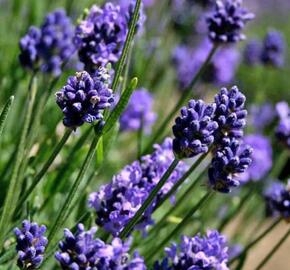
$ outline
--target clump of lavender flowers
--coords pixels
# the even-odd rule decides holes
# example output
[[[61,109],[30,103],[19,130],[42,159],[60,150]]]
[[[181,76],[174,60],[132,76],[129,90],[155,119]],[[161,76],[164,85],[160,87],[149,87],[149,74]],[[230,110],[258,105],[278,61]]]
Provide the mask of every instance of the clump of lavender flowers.
[[[136,252],[129,260],[129,255],[130,243],[124,243],[118,238],[114,238],[110,244],[106,244],[101,240],[95,238],[96,228],[92,227],[89,231],[85,231],[83,224],[78,224],[76,233],[74,234],[68,229],[64,230],[65,241],[60,241],[59,245],[60,251],[56,252],[55,257],[63,269],[83,270],[98,269],[110,269],[131,270],[135,269],[142,270],[146,270],[146,267],[142,258]]]
[[[249,145],[253,149],[253,153],[251,157],[252,158],[252,162],[248,169],[243,173],[239,175],[239,181],[246,182],[251,180],[256,181],[261,180],[268,173],[272,166],[272,149],[271,144],[267,137],[257,134],[252,134],[244,137],[243,142],[245,145]]]
[[[51,74],[58,77],[61,73],[62,65],[67,61],[75,51],[75,47],[72,43],[74,31],[74,27],[70,19],[66,14],[64,10],[60,9],[47,15],[42,26],[38,28],[34,26],[30,27],[28,32],[20,41],[20,53],[19,58],[23,67],[36,71],[39,69],[42,72]]]
[[[124,227],[134,215],[141,206],[168,168],[174,158],[172,151],[172,140],[167,138],[162,145],[154,145],[155,151],[150,155],[142,157],[140,162],[136,161],[124,168],[118,175],[114,176],[111,183],[101,186],[99,191],[91,194],[89,200],[89,206],[95,208],[97,217],[96,222],[97,224],[104,227],[104,229],[116,236]],[[188,166],[181,162],[171,175],[166,184],[160,191],[152,204],[143,215],[141,223],[137,225],[137,229],[144,229],[153,222],[151,214],[156,204],[171,188],[183,174]]]
[[[207,21],[208,26],[209,38],[215,43],[230,43],[237,42],[246,38],[242,31],[246,22],[251,20],[254,18],[254,14],[250,13],[244,8],[241,6],[242,0],[216,0],[215,10],[212,14],[208,16]]]
[[[213,120],[213,116],[215,112],[216,106],[215,104],[206,104],[201,100],[196,101],[194,100],[190,100],[187,107],[183,107],[181,110],[181,115],[175,119],[175,123],[172,129],[174,134],[173,147],[174,152],[176,156],[180,159],[186,158],[190,158],[202,153],[207,153],[209,146],[214,142],[214,138],[213,134],[218,127],[218,123]]]
[[[170,247],[165,249],[167,256],[161,263],[155,263],[154,270],[165,270],[169,269],[176,270],[201,269],[219,269],[228,270],[227,264],[228,260],[228,250],[226,238],[218,232],[209,230],[206,236],[202,237],[199,234],[193,237],[182,236],[180,245],[174,244]]]
[[[290,110],[289,105],[285,102],[279,102],[276,106],[276,110],[279,118],[279,122],[277,127],[276,128],[275,133],[278,140],[282,143],[289,149],[290,147]]]
[[[46,227],[43,225],[39,226],[37,223],[31,222],[25,219],[22,223],[22,228],[15,228],[14,231],[16,238],[16,249],[18,253],[17,264],[20,269],[37,269],[42,263],[45,250],[46,246],[48,242],[46,237],[44,235],[46,231]]]
[[[142,126],[142,128],[146,133],[150,133],[151,127],[154,123],[156,119],[156,114],[152,111],[153,103],[153,96],[145,89],[139,89],[135,90],[131,97],[128,105],[126,109],[120,118],[120,129],[123,131],[132,131],[139,130]]]
[[[174,49],[173,60],[177,70],[177,78],[181,89],[183,89],[190,85],[191,82],[194,77],[206,59],[212,47],[211,43],[206,39],[199,45],[197,49],[192,49],[187,46],[180,46]],[[238,51],[235,49],[230,47],[226,47],[220,49],[213,57],[212,61],[208,66],[205,73],[201,78],[204,82],[211,83],[218,85],[226,84],[231,82],[234,78],[235,72],[238,66],[240,57]]]
[[[113,103],[114,100],[112,91],[104,81],[102,68],[100,68],[96,74],[92,77],[85,71],[76,73],[76,76],[70,76],[66,84],[60,91],[56,93],[56,102],[63,112],[64,116],[63,122],[65,126],[75,129],[80,126],[85,122],[92,123],[103,118],[103,110],[110,107]]]
[[[285,219],[285,220],[290,221],[290,181],[289,181],[287,186],[280,182],[272,182],[265,191],[264,196],[266,203],[266,212],[268,215],[275,216],[280,216]]]

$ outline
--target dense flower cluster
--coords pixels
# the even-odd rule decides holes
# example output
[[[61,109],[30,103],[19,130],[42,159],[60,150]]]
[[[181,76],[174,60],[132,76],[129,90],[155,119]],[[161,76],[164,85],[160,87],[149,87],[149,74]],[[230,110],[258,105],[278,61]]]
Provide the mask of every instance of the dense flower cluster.
[[[273,182],[266,190],[264,194],[264,195],[266,202],[266,212],[268,215],[275,216],[280,216],[287,220],[288,221],[290,221],[290,181],[289,181],[287,186],[286,186],[280,182]]]
[[[251,163],[251,156],[252,150],[249,146],[245,146],[241,149],[241,142],[233,138],[229,138],[225,137],[222,141],[218,148],[215,152],[208,171],[209,184],[213,189],[223,193],[227,193],[231,191],[231,187],[239,186],[240,182],[237,178],[237,175],[245,172],[248,167]]]
[[[199,45],[197,49],[192,49],[187,46],[180,46],[175,49],[173,55],[173,61],[176,67],[177,73],[177,78],[181,89],[188,87],[195,76],[206,59],[212,47],[212,46],[208,39],[206,39]],[[226,47],[220,49],[213,57],[212,61],[208,66],[205,73],[201,78],[204,82],[213,83],[217,85],[227,84],[233,80],[236,70],[238,66],[240,57],[238,52],[235,48]]]
[[[180,159],[193,157],[199,154],[204,153],[208,151],[208,147],[214,142],[214,138],[213,134],[218,127],[217,123],[212,120],[216,108],[215,104],[206,104],[201,100],[196,101],[194,100],[190,100],[187,107],[183,107],[181,110],[181,115],[175,119],[175,123],[172,129],[174,134],[173,147],[174,152],[176,156]]]
[[[246,38],[241,32],[244,27],[246,22],[254,18],[254,14],[250,13],[245,9],[241,5],[242,0],[217,0],[216,3],[215,10],[212,14],[208,16],[207,20],[209,33],[209,37],[213,42],[218,43],[228,43],[237,42]]]
[[[21,63],[23,67],[35,70],[40,69],[41,72],[50,73],[56,76],[60,76],[62,64],[67,61],[75,51],[75,47],[72,41],[73,40],[74,28],[70,18],[66,15],[65,11],[60,9],[53,12],[47,15],[41,27],[39,28],[32,26],[24,37],[20,41],[20,49],[21,51],[19,57]]]
[[[226,136],[230,137],[239,138],[243,137],[243,129],[246,124],[246,120],[247,112],[244,107],[245,107],[245,103],[246,99],[245,97],[239,90],[235,85],[229,90],[223,87],[220,91],[215,97],[216,109],[214,117],[214,120],[218,123],[219,127],[215,133],[215,143],[217,144],[219,140]]]
[[[56,252],[55,257],[60,264],[62,269],[66,270],[70,269],[75,270],[107,269],[118,270],[146,270],[146,267],[142,258],[136,253],[129,260],[129,255],[130,243],[123,243],[119,238],[114,238],[110,244],[106,244],[101,240],[95,238],[96,228],[92,228],[88,231],[85,231],[83,224],[78,224],[77,231],[74,235],[69,229],[64,229],[64,241],[60,241],[59,245],[60,251]]]
[[[253,40],[248,43],[246,47],[244,52],[245,62],[249,65],[255,65],[260,64],[269,65],[275,67],[280,67],[284,65],[285,57],[285,41],[282,33],[278,31],[272,30],[267,33],[267,34],[262,42],[258,40]]]
[[[208,231],[206,236],[202,237],[199,235],[192,237],[183,236],[179,245],[174,243],[171,247],[165,249],[167,256],[161,263],[156,263],[153,270],[185,270],[194,269],[192,270],[207,269],[228,270],[227,264],[228,260],[228,251],[227,242],[225,236],[221,235],[216,231]]]
[[[101,67],[98,74],[97,72],[92,78],[86,71],[76,73],[76,76],[70,76],[66,84],[60,91],[56,93],[56,102],[63,112],[64,116],[63,122],[65,126],[70,127],[74,129],[80,126],[85,122],[92,123],[103,118],[103,110],[111,106],[114,100],[112,91],[104,81],[104,72]]]
[[[47,239],[44,235],[46,231],[46,227],[43,225],[39,226],[37,223],[27,221],[29,220],[24,220],[22,224],[22,228],[14,228],[14,232],[16,236],[16,249],[18,253],[18,257],[17,264],[20,269],[37,269],[41,264],[43,260],[43,257],[47,243],[48,243]]]
[[[276,110],[279,117],[279,121],[278,126],[277,126],[275,131],[277,139],[287,146],[289,150],[290,146],[290,109],[288,104],[286,103],[288,102],[279,102],[276,106]]]
[[[251,158],[252,158],[252,162],[248,169],[238,177],[240,181],[245,182],[251,180],[255,181],[260,180],[268,173],[272,166],[272,149],[271,144],[268,138],[264,136],[257,134],[252,134],[244,137],[243,143],[252,147],[253,151]]]
[[[99,191],[91,194],[89,200],[89,206],[94,208],[97,214],[96,223],[101,226],[106,230],[114,235],[118,235],[119,233],[134,215],[148,196],[151,191],[156,185],[170,165],[174,158],[172,151],[172,140],[167,138],[162,145],[155,145],[155,150],[153,154],[142,157],[140,162],[136,161],[124,168],[118,175],[114,176],[111,183],[101,186]],[[181,162],[180,163],[171,175],[166,184],[160,191],[152,204],[143,215],[142,221],[137,228],[144,229],[153,222],[151,216],[151,214],[158,200],[163,197],[183,174],[188,166]]]
[[[120,6],[108,2],[101,8],[95,5],[90,9],[86,18],[80,22],[76,29],[74,41],[78,49],[79,59],[85,66],[85,70],[91,72],[101,66],[105,66],[109,63],[116,63],[120,56],[125,41],[128,28],[126,18],[121,13]]]
[[[120,129],[123,131],[127,131],[138,130],[142,127],[146,133],[150,132],[152,124],[156,121],[156,114],[152,111],[153,101],[153,97],[147,90],[143,89],[139,89],[134,91],[131,97],[126,109],[120,118]]]

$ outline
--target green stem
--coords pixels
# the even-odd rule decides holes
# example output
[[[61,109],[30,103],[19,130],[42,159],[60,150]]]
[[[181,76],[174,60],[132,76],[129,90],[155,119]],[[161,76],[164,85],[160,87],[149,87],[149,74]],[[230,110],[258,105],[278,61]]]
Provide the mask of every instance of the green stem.
[[[168,199],[175,193],[178,189],[188,178],[191,174],[202,162],[206,157],[207,155],[207,153],[203,154],[195,161],[195,162],[175,184],[167,194],[162,198],[160,200],[157,204],[154,211],[155,211]]]
[[[99,140],[100,136],[96,135],[93,140],[91,144],[90,148],[85,159],[78,175],[72,186],[66,199],[58,214],[55,222],[51,228],[48,238],[49,242],[48,246],[52,245],[53,247],[54,245],[54,239],[58,230],[62,227],[64,223],[68,213],[77,194],[79,196],[78,191],[80,184],[83,179],[96,150],[96,147]]]
[[[284,149],[281,154],[280,154],[275,162],[272,170],[269,176],[269,177],[274,179],[278,177],[281,172],[283,168],[287,162],[289,155],[289,151],[288,149]]]
[[[261,262],[255,269],[255,270],[259,270],[266,265],[266,264],[273,256],[281,246],[287,239],[290,235],[290,228],[283,236],[279,241],[273,248],[264,258]]]
[[[175,158],[171,164],[158,183],[151,192],[145,201],[133,217],[121,232],[119,236],[122,239],[126,238],[131,231],[138,222],[142,215],[152,203],[154,199],[157,195],[158,193],[164,185],[178,164],[179,160]]]
[[[261,240],[270,232],[281,222],[282,218],[280,218],[276,220],[263,232],[255,239],[247,245],[246,245],[244,249],[238,256],[234,257],[229,261],[228,265],[230,265],[235,261],[241,256],[246,253]]]
[[[158,140],[164,133],[169,123],[176,114],[181,107],[190,97],[192,93],[192,89],[198,81],[206,69],[207,66],[211,60],[218,48],[218,45],[215,45],[211,50],[208,55],[205,61],[198,72],[193,79],[190,84],[183,92],[183,93],[175,106],[164,120],[160,126],[156,131],[149,142],[147,146],[143,152],[143,155],[149,152],[153,144],[158,141]]]
[[[145,261],[146,261],[153,258],[155,254],[157,254],[159,250],[163,248],[167,243],[187,225],[190,221],[195,212],[201,208],[205,203],[214,193],[213,191],[210,191],[205,194],[195,206],[191,209],[190,210],[180,223],[176,226],[172,232],[168,234],[164,240],[155,248],[152,248],[150,253],[146,256]]]
[[[5,121],[7,117],[12,104],[13,104],[14,98],[14,96],[11,96],[6,103],[7,104],[5,104],[0,116],[0,137],[1,137],[4,127]]]
[[[22,207],[24,203],[31,194],[36,187],[40,182],[42,178],[45,174],[59,153],[67,141],[70,136],[72,132],[72,130],[71,129],[67,129],[63,136],[61,140],[56,146],[53,151],[51,155],[37,175],[35,177],[32,183],[28,189],[20,199],[19,203],[18,204],[18,209]]]
[[[136,28],[137,23],[139,16],[140,8],[141,4],[141,0],[136,0],[136,2],[132,18],[130,22],[128,33],[126,37],[125,43],[123,48],[122,53],[117,65],[115,74],[112,85],[112,88],[115,93],[116,90],[118,85],[119,79],[122,73],[130,47],[131,43],[132,43]]]
[[[22,185],[21,181],[17,181],[18,175],[19,170],[24,157],[25,148],[25,144],[27,137],[30,120],[32,116],[33,107],[36,93],[37,89],[36,82],[33,75],[33,83],[31,83],[31,89],[29,89],[29,98],[26,111],[25,116],[23,127],[21,131],[20,140],[18,144],[18,148],[16,153],[15,162],[12,172],[12,174],[4,204],[1,218],[0,223],[0,251],[3,246],[3,242],[6,236],[5,232],[7,227],[8,227],[12,216],[13,216],[17,203],[17,199],[20,193],[20,190]]]

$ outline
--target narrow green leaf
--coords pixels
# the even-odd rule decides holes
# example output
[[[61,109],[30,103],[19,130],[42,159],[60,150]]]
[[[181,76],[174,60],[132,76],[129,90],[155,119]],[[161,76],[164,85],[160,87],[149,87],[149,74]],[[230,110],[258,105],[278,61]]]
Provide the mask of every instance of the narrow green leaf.
[[[133,92],[136,88],[138,81],[138,80],[136,77],[132,79],[129,85],[123,93],[118,103],[112,112],[109,116],[102,131],[103,135],[104,134],[110,131],[114,125],[118,120],[121,115],[125,109],[128,103]]]
[[[12,104],[13,104],[14,98],[14,96],[11,96],[6,103],[7,104],[5,104],[0,116],[0,137],[1,137],[4,127],[5,122],[7,118],[8,114]]]
[[[103,137],[101,137],[98,142],[97,146],[96,155],[96,162],[98,168],[102,163],[104,159],[104,150]]]
[[[29,89],[29,94],[27,107],[24,120],[23,127],[21,131],[20,139],[17,150],[15,159],[15,163],[13,169],[12,174],[7,193],[5,199],[4,203],[3,210],[0,221],[0,251],[3,247],[3,243],[6,235],[5,233],[8,226],[16,208],[18,196],[20,195],[20,190],[22,185],[21,181],[18,181],[18,173],[22,162],[24,157],[25,144],[27,137],[29,126],[30,121],[32,116],[33,109],[37,88],[37,83],[36,78],[33,78],[33,81],[31,85],[31,89]]]

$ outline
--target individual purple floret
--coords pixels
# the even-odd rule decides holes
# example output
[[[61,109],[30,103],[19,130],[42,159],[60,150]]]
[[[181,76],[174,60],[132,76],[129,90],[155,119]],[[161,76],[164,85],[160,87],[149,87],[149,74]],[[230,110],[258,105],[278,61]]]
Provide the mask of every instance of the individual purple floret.
[[[121,12],[120,6],[108,2],[101,8],[95,5],[90,9],[86,18],[80,22],[76,30],[74,41],[78,49],[79,59],[85,66],[85,71],[92,72],[101,66],[105,66],[109,63],[113,64],[117,62],[121,54],[126,37],[128,27],[126,18]]]
[[[222,143],[215,152],[208,171],[209,185],[215,190],[224,193],[230,192],[232,187],[236,187],[240,185],[240,182],[237,176],[241,173],[244,173],[251,163],[251,155],[252,151],[251,147],[247,146],[240,147],[241,143],[234,138],[223,138]]]
[[[16,238],[16,249],[18,253],[18,257],[17,264],[20,269],[37,269],[41,264],[43,260],[43,257],[47,243],[48,243],[47,239],[44,235],[46,231],[46,227],[43,225],[39,226],[38,224],[33,222],[29,222],[27,219],[22,222],[22,228],[15,228],[14,231]]]
[[[209,38],[215,43],[233,43],[245,39],[245,36],[242,32],[246,22],[251,20],[254,18],[254,14],[250,13],[245,9],[241,6],[242,0],[217,0],[216,3],[215,10],[212,14],[208,16],[207,21],[209,34]]]
[[[103,226],[105,230],[117,236],[127,223],[132,218],[161,178],[172,162],[174,158],[172,150],[172,140],[168,137],[162,145],[154,145],[155,151],[150,155],[142,157],[140,162],[136,161],[126,167],[118,174],[114,176],[111,183],[101,186],[98,192],[92,193],[89,198],[89,206],[95,209],[97,217],[96,220],[97,225]],[[171,188],[184,173],[188,167],[181,161],[158,194],[151,206],[147,209],[143,216],[141,223],[137,224],[137,229],[145,230],[147,226],[153,223],[151,215],[156,204]]]
[[[100,75],[96,74],[92,77],[85,71],[79,72],[74,76],[69,77],[67,84],[60,91],[56,93],[56,101],[59,106],[62,110],[64,114],[63,122],[65,126],[75,129],[80,126],[85,122],[92,123],[103,118],[103,110],[110,107],[114,100],[112,90],[108,88],[108,85],[104,82],[102,78],[100,80]],[[100,69],[101,74],[104,69]]]
[[[20,49],[21,51],[19,57],[22,66],[34,70],[40,69],[41,72],[53,74],[55,76],[59,76],[61,73],[62,64],[69,60],[75,51],[75,47],[72,41],[73,39],[74,27],[70,19],[66,14],[64,10],[60,9],[47,15],[41,27],[39,28],[32,26],[24,37],[20,41]]]
[[[128,253],[131,245],[127,242],[123,243],[120,238],[114,238],[110,244],[106,244],[102,240],[95,238],[96,228],[92,227],[89,231],[85,231],[83,224],[78,224],[76,233],[74,234],[68,229],[63,230],[65,239],[59,243],[60,251],[56,252],[55,255],[56,260],[60,263],[62,269],[66,270],[70,269],[75,270],[112,269],[110,270],[147,270],[142,257],[135,252],[130,260]]]
[[[206,153],[210,145],[214,142],[214,138],[213,134],[218,127],[218,124],[212,119],[216,108],[215,104],[206,104],[201,100],[196,101],[194,100],[190,100],[187,107],[183,107],[181,110],[181,115],[175,119],[175,123],[172,129],[174,134],[173,147],[174,152],[176,156],[180,159],[186,158],[190,158],[202,153]]]
[[[279,67],[283,66],[285,58],[285,41],[283,36],[281,32],[275,31],[269,31],[266,36],[263,42],[263,47],[261,57],[262,62],[267,65],[270,65],[275,67]]]
[[[173,55],[173,62],[176,68],[177,72],[177,79],[182,90],[188,87],[206,59],[213,45],[206,38],[198,47],[197,49],[193,49],[187,46],[183,45],[175,48]],[[220,49],[213,57],[211,62],[208,66],[206,71],[201,79],[205,82],[209,83],[213,83],[217,85],[221,85],[229,83],[233,80],[236,70],[238,66],[240,57],[238,52],[235,48],[226,47]]]
[[[243,173],[238,176],[239,180],[243,182],[247,182],[251,180],[256,181],[260,180],[268,173],[272,166],[272,149],[271,144],[268,138],[264,136],[257,134],[253,134],[243,137],[243,143],[252,147],[253,151],[251,158],[252,158],[252,162],[248,169]]]
[[[246,98],[239,90],[235,85],[229,90],[223,87],[220,91],[215,97],[216,109],[214,119],[218,124],[219,128],[215,131],[215,144],[218,144],[221,139],[226,136],[227,137],[241,138],[243,135],[243,129],[246,124],[246,120],[247,112],[245,109],[245,104]]]
[[[123,131],[133,131],[138,130],[142,127],[147,134],[151,131],[151,127],[154,123],[156,119],[156,114],[152,111],[153,101],[153,96],[145,89],[138,89],[140,90],[135,90],[131,97],[128,105],[126,109],[123,113],[120,118],[120,129]]]
[[[199,234],[193,237],[182,236],[180,245],[174,243],[171,247],[165,249],[167,256],[161,263],[156,263],[153,270],[199,270],[203,269],[208,270],[214,269],[219,270],[230,270],[227,266],[228,258],[228,250],[226,237],[218,232],[209,230],[206,236],[202,237]]]
[[[251,66],[255,65],[260,64],[261,60],[262,48],[262,43],[258,40],[252,40],[250,41],[249,41],[245,48],[244,53],[244,59],[246,64]]]
[[[278,102],[276,106],[276,110],[279,117],[279,122],[277,127],[276,128],[275,133],[278,140],[282,143],[288,148],[290,149],[290,109],[288,104],[286,103],[288,102]]]
[[[290,222],[290,181],[289,181],[287,186],[280,182],[272,182],[270,186],[266,189],[264,195],[266,202],[266,211],[267,215],[274,216],[280,216],[285,219],[285,220]]]
[[[250,111],[250,121],[252,125],[255,129],[258,132],[262,133],[266,127],[270,125],[273,121],[275,119],[276,113],[274,108],[272,104],[270,103],[265,103],[261,105],[255,105],[251,106]]]

